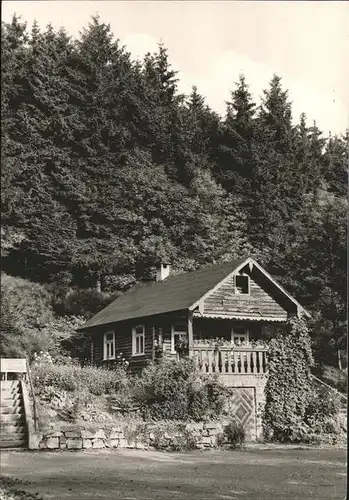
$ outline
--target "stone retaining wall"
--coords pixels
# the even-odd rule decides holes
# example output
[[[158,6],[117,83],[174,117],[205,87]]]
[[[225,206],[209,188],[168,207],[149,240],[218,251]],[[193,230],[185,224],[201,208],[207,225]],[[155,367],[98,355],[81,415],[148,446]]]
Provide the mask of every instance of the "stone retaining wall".
[[[141,433],[134,433],[130,438],[130,429],[123,428],[122,426],[109,429],[105,429],[101,428],[93,431],[76,427],[75,429],[71,427],[55,431],[44,433],[37,433],[31,437],[30,444],[30,448],[38,450],[68,450],[91,449],[118,448],[129,448],[146,449],[158,447],[159,435],[161,440],[161,448],[170,448],[178,440],[189,438],[197,449],[212,448],[227,443],[224,436],[224,428],[230,421],[220,421],[222,422],[200,423],[193,423],[183,424],[177,427],[175,426],[168,430],[152,424],[145,424],[146,426]]]

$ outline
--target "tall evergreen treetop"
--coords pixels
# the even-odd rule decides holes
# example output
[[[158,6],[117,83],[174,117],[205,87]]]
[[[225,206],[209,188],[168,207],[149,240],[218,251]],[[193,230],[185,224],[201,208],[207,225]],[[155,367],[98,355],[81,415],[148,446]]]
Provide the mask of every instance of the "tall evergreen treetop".
[[[281,152],[287,152],[290,148],[291,143],[292,117],[291,104],[288,99],[288,91],[283,89],[281,83],[281,78],[275,74],[271,81],[268,89],[263,91],[264,95],[260,109],[258,118],[260,130],[265,139],[273,143],[275,148]]]
[[[238,131],[244,132],[251,126],[255,113],[256,106],[252,99],[252,97],[244,75],[240,75],[239,80],[236,84],[236,88],[231,93],[231,101],[227,103],[227,117],[226,121],[233,120],[234,125]]]

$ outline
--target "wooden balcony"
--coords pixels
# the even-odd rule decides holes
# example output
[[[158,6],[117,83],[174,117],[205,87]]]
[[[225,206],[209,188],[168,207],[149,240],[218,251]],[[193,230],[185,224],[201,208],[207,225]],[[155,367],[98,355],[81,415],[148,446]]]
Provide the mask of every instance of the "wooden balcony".
[[[202,372],[211,374],[214,373],[230,375],[240,375],[244,374],[253,375],[264,375],[268,373],[267,358],[267,349],[264,347],[234,347],[222,346],[216,348],[212,346],[202,345],[195,345],[190,350],[190,354],[197,362]]]

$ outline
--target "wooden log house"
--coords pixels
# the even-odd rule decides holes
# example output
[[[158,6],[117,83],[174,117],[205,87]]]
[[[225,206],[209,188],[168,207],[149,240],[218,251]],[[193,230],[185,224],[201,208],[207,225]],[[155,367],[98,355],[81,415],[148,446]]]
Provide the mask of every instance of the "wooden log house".
[[[257,406],[264,402],[264,388],[268,371],[266,349],[262,342],[277,324],[280,328],[291,316],[310,317],[309,313],[260,265],[251,257],[210,266],[191,272],[172,276],[169,265],[163,264],[157,269],[157,281],[137,286],[118,298],[91,318],[80,329],[88,340],[90,362],[101,365],[115,362],[119,356],[127,360],[132,371],[138,371],[160,355],[176,358],[180,353],[193,357],[202,371],[206,373],[218,373],[221,379],[227,386],[234,387],[235,395],[232,411],[240,412],[241,421],[249,424],[252,438],[261,433],[261,421],[257,414]]]
[[[162,264],[158,270],[156,282],[147,283],[137,286],[118,298],[91,318],[80,329],[90,341],[89,357],[92,363],[101,364],[115,360],[120,353],[130,364],[131,369],[137,370],[146,366],[147,362],[154,359],[160,351],[166,356],[177,356],[178,344],[187,342],[188,354],[201,361],[202,369],[208,372],[219,371],[232,374],[236,373],[236,363],[234,363],[234,352],[250,353],[244,367],[239,367],[251,374],[256,373],[256,366],[264,363],[258,361],[264,359],[263,348],[258,346],[258,342],[264,338],[265,329],[275,324],[285,324],[290,316],[309,317],[309,313],[252,258],[248,258],[222,264],[208,266],[192,272],[171,276],[169,264]],[[219,349],[229,360],[220,363],[214,362],[213,351],[217,344],[216,338],[224,341]]]

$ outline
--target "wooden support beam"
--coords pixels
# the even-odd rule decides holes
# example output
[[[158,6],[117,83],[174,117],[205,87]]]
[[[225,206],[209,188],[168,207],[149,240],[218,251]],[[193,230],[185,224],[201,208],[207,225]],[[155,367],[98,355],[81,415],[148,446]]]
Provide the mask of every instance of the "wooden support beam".
[[[91,338],[91,342],[90,347],[91,351],[90,353],[91,363],[93,366],[94,362],[94,340],[92,336]]]
[[[188,316],[188,342],[189,352],[189,356],[192,356],[193,354],[193,312],[191,311],[189,311]]]
[[[155,358],[155,338],[156,330],[155,325],[153,325],[152,330],[152,359],[154,362]]]

